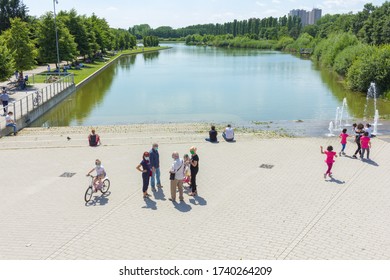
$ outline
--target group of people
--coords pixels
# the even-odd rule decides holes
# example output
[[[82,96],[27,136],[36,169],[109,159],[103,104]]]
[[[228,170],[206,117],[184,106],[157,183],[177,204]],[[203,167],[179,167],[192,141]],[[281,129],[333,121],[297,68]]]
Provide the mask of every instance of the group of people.
[[[170,190],[171,196],[169,200],[176,203],[176,192],[179,191],[179,200],[184,201],[183,192],[183,183],[187,182],[190,189],[190,196],[197,196],[197,188],[196,177],[199,170],[199,157],[197,154],[197,148],[194,146],[190,148],[190,156],[186,153],[182,159],[177,151],[173,152],[172,155],[173,162],[169,170],[170,178]],[[146,151],[143,153],[142,160],[136,168],[136,169],[142,173],[142,187],[143,197],[146,198],[152,196],[148,193],[149,183],[153,192],[157,191],[156,187],[158,188],[162,188],[161,179],[160,164],[159,145],[154,143],[150,151]],[[95,170],[97,175],[94,179],[94,191],[96,192],[107,174],[99,159],[96,159],[94,168],[88,172],[87,177]],[[94,147],[101,145],[101,141],[99,136],[93,128],[88,138],[89,146]]]
[[[234,135],[234,129],[232,128],[230,124],[228,124],[224,131],[223,130],[222,137],[228,142],[235,142]],[[212,124],[211,129],[209,132],[209,138],[204,139],[212,143],[217,143],[219,142],[217,138],[218,134],[214,125],[213,126]]]
[[[358,124],[354,123],[353,126],[353,135],[347,134],[347,129],[343,129],[341,134],[339,136],[341,139],[341,151],[339,152],[339,156],[346,155],[345,151],[348,137],[354,137],[354,141],[358,147],[352,157],[356,159],[358,154],[363,161],[365,154],[368,160],[370,159],[371,139],[376,135],[372,135],[371,125],[367,123],[365,126],[361,123]],[[334,151],[332,146],[328,146],[324,152],[322,145],[320,147],[321,154],[326,154],[326,159],[325,161],[328,167],[326,172],[324,175],[325,180],[328,176],[332,179],[332,172],[331,172],[333,165],[335,156],[336,158],[338,154]]]
[[[23,72],[21,71],[16,70],[14,74],[15,74],[15,78],[17,82],[18,86],[21,90],[24,90],[26,88],[28,81],[29,77],[27,76],[29,75],[23,76]]]
[[[182,159],[177,151],[173,152],[172,155],[173,162],[169,171],[170,177],[170,190],[171,196],[169,200],[176,203],[176,192],[179,191],[179,200],[184,201],[183,192],[183,183],[186,179],[190,182],[189,186],[191,189],[190,196],[197,196],[197,190],[196,177],[199,170],[199,157],[197,154],[197,148],[193,146],[190,149],[191,158],[186,153]],[[152,195],[148,194],[149,181],[151,185],[152,191],[156,191],[156,186],[162,188],[160,176],[160,162],[158,148],[158,144],[154,143],[151,150],[143,152],[142,160],[136,169],[142,173],[142,179],[143,183],[142,190],[144,199]]]

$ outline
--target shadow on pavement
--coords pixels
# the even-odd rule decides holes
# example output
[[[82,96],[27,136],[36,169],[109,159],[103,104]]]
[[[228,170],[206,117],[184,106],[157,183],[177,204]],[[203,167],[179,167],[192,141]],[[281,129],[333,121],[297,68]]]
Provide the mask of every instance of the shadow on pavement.
[[[93,206],[103,206],[107,204],[109,200],[107,197],[112,193],[109,190],[108,192],[99,196],[96,192],[93,199],[93,200],[90,201],[84,204],[88,207]]]
[[[377,167],[379,167],[379,165],[374,161],[370,159],[363,159],[362,161],[370,165]]]
[[[345,184],[345,181],[341,181],[337,179],[335,179],[334,177],[329,180],[326,180],[326,182],[335,183],[340,185]]]
[[[146,204],[147,205],[143,206],[141,207],[145,209],[157,210],[157,203],[149,198],[144,198],[144,200]]]
[[[153,191],[153,195],[156,200],[160,200],[164,201],[166,200],[165,195],[162,188],[158,188],[157,186],[156,191]]]
[[[189,200],[190,202],[191,203],[195,205],[198,205],[203,206],[207,205],[207,201],[203,198],[198,195],[195,196]]]
[[[183,212],[188,212],[192,210],[192,207],[184,202],[185,201],[180,201],[180,203],[174,202],[172,202],[176,210],[177,209],[179,211],[185,213]]]

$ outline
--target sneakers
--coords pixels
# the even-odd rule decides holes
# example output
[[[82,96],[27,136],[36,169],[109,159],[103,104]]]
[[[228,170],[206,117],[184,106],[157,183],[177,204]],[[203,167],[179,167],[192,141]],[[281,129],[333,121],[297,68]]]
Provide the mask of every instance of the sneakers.
[[[347,154],[345,152],[341,152],[343,153],[341,154],[345,156]]]
[[[163,188],[164,187],[160,184],[157,184],[158,189],[159,188]]]
[[[339,154],[340,158],[342,154],[340,151]]]
[[[357,156],[355,155],[351,156],[356,159],[357,159]]]
[[[153,192],[156,192],[156,188],[154,187],[151,188]]]

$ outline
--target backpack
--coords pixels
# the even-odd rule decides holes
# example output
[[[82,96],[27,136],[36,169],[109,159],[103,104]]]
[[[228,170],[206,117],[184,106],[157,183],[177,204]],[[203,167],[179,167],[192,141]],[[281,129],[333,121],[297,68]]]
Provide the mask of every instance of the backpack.
[[[96,135],[90,135],[89,140],[89,145],[92,146],[97,146],[97,144],[96,137],[97,139]]]

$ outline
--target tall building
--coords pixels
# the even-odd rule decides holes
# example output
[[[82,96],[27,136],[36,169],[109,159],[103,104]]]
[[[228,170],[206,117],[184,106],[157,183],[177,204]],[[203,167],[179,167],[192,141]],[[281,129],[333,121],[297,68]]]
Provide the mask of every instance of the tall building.
[[[314,24],[321,18],[322,14],[322,10],[320,9],[314,8],[313,10],[309,12],[309,23],[307,24]]]
[[[288,15],[292,17],[295,16],[297,16],[301,18],[301,20],[302,26],[311,25],[309,24],[314,24],[321,18],[322,14],[322,10],[320,9],[314,8],[313,10],[308,12],[308,11],[300,9],[295,9],[290,11]]]

